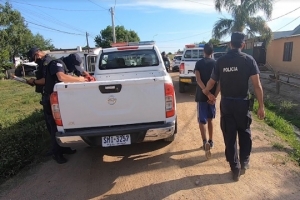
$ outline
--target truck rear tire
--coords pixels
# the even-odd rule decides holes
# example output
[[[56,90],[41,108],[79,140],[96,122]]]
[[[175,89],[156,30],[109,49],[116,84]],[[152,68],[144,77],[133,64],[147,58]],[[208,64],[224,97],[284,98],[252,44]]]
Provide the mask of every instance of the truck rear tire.
[[[173,135],[169,137],[164,139],[165,142],[170,142],[174,141],[177,133],[177,118],[176,116],[175,129]]]
[[[93,143],[93,139],[90,137],[81,137],[84,142],[90,146],[93,147],[97,146],[97,143],[96,145],[94,141]]]
[[[181,93],[185,93],[185,83],[179,82],[179,92]]]

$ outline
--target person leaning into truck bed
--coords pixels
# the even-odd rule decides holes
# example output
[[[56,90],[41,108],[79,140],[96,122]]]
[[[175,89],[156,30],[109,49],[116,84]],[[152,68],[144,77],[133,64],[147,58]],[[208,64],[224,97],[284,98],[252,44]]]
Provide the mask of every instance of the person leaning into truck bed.
[[[52,113],[50,102],[50,96],[53,91],[54,85],[58,82],[81,82],[85,81],[85,78],[81,76],[77,77],[72,76],[65,74],[67,71],[71,71],[77,68],[74,64],[79,62],[81,64],[82,60],[76,60],[77,56],[71,56],[67,59],[70,59],[70,62],[68,62],[68,68],[71,70],[68,70],[66,64],[61,60],[53,60],[46,64],[45,63],[44,70],[45,68],[44,80],[39,79],[39,80],[34,79],[30,79],[28,82],[33,84],[44,85],[41,104],[43,105],[44,116],[46,122],[49,126],[49,130],[51,137],[52,148],[53,158],[57,163],[61,164],[67,162],[63,155],[64,154],[73,154],[77,151],[67,147],[60,147],[57,143],[55,136],[57,129]],[[37,62],[38,59],[42,59],[43,54],[41,54],[39,49],[35,48],[31,48],[27,54],[29,59]]]
[[[91,76],[88,72],[84,70],[83,65],[82,67],[83,62],[79,54],[75,53],[73,53],[65,57],[61,57],[60,60],[62,60],[65,64],[67,68],[68,72],[69,73],[73,73],[77,76],[83,76],[90,81],[95,81],[95,78]]]
[[[27,79],[28,84],[35,86],[35,92],[43,94],[43,89],[45,84],[46,68],[51,61],[55,59],[54,58],[40,50],[39,48],[35,47],[33,47],[28,51],[27,56],[30,62],[34,62],[38,64],[38,65],[36,73],[36,79],[32,78],[28,80]],[[82,67],[82,61],[79,55],[77,54],[70,54],[69,56],[60,58],[69,66],[69,72],[74,72],[78,77],[82,74],[87,77],[91,77]],[[47,115],[44,108],[43,108],[43,112],[46,124],[47,129],[50,135],[51,135],[51,125],[50,125],[48,120],[45,119],[47,119]],[[62,152],[65,154],[73,154],[77,151],[66,147],[62,147]],[[46,156],[49,156],[53,154],[52,149],[46,153]],[[42,104],[42,100],[40,103]]]

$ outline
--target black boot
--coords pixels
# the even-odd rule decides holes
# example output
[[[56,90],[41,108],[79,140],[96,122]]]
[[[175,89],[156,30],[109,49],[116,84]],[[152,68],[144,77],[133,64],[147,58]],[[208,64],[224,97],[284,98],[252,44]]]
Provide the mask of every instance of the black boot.
[[[247,172],[245,171],[250,168],[249,164],[244,164],[246,165],[241,165],[241,170],[240,174],[243,175]]]
[[[61,153],[57,154],[53,154],[52,158],[59,164],[62,164],[67,162],[67,159],[62,155],[64,154],[59,154]]]
[[[232,172],[232,177],[234,181],[239,181],[240,173],[240,169],[236,168],[237,169],[233,169]]]

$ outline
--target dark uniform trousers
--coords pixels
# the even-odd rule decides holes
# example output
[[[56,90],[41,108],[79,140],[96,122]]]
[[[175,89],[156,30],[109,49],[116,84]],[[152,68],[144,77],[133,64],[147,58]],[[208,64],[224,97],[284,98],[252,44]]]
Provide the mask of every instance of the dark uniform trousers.
[[[54,119],[52,113],[50,101],[50,95],[44,94],[43,94],[42,98],[42,102],[44,114],[45,119],[47,127],[49,126],[49,130],[51,138],[52,149],[52,153],[55,155],[61,153],[61,148],[58,144],[56,138],[57,127]]]
[[[249,161],[250,154],[252,147],[252,143],[250,127],[252,121],[251,116],[249,109],[249,105],[250,101],[248,100],[222,97],[220,106],[221,116],[221,127],[223,134],[225,145],[225,151],[226,159],[229,163],[232,170],[238,168],[245,166]],[[238,158],[237,141],[237,136],[238,134],[239,148],[239,156]]]
[[[51,126],[46,119],[47,119],[47,114],[45,109],[44,108],[42,101],[41,100],[41,104],[43,107],[43,112],[46,125],[47,129],[51,136]]]

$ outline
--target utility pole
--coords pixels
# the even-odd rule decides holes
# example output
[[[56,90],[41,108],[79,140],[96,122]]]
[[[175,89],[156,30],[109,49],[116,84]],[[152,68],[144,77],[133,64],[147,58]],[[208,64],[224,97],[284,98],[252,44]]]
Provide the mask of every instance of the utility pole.
[[[116,43],[115,26],[114,23],[114,9],[112,6],[110,9],[112,22],[113,36],[113,43]]]
[[[88,33],[86,31],[86,38],[87,44],[88,52],[89,54],[89,48],[88,37]]]

